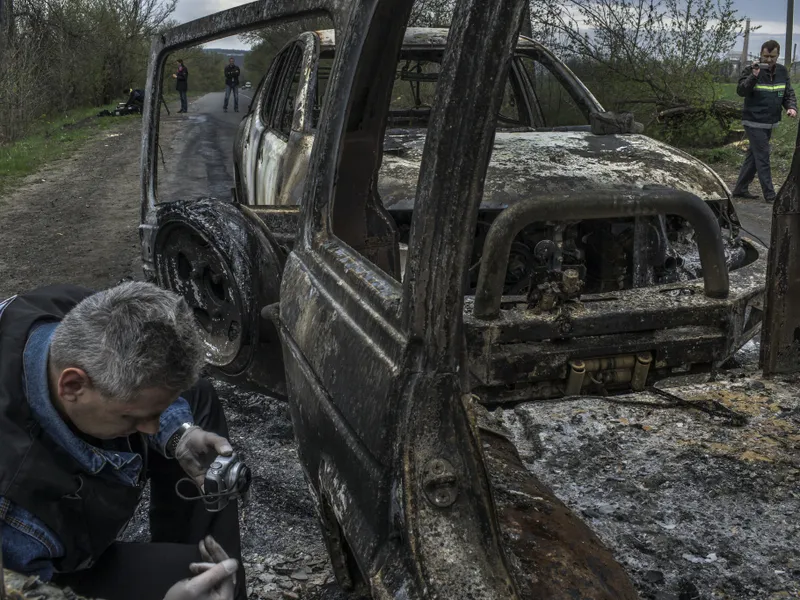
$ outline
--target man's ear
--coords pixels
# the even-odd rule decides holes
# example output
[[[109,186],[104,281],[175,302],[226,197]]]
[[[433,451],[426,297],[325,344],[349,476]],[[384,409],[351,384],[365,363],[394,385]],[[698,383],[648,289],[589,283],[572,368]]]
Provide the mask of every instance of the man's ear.
[[[87,389],[91,387],[91,383],[89,377],[82,369],[76,368],[67,368],[61,372],[58,378],[58,394],[60,399],[65,402],[76,402]]]

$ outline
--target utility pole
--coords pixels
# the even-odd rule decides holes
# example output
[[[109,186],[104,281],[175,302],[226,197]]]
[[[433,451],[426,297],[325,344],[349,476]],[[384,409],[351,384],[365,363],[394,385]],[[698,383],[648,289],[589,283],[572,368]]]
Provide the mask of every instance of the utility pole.
[[[750,33],[750,26],[751,20],[747,17],[744,35],[743,49],[741,57],[740,64],[739,73],[747,66],[748,62],[748,56]]]
[[[787,0],[787,16],[785,52],[785,65],[788,71],[791,67],[791,56],[792,40],[793,26],[794,4],[794,0]]]

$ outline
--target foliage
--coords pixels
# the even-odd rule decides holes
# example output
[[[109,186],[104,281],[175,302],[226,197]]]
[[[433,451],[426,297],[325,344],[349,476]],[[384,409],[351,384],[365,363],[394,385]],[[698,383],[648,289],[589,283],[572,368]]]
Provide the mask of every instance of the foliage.
[[[244,40],[252,44],[252,48],[245,57],[243,73],[243,78],[252,82],[253,86],[257,85],[267,72],[274,58],[284,46],[303,32],[333,28],[333,23],[328,17],[320,16],[288,21],[260,30],[247,33],[242,36]]]
[[[716,85],[721,69],[721,61],[731,48],[742,29],[744,20],[733,7],[733,0],[533,0],[534,22],[538,18],[550,32],[551,42],[563,57],[573,58],[581,64],[587,84],[593,89],[613,92],[615,108],[644,106],[658,111],[683,106],[707,109],[716,98]]]
[[[167,25],[178,0],[14,0],[5,0],[5,8],[9,15],[7,29],[0,33],[0,144],[7,143],[24,135],[35,120],[43,115],[62,114],[76,107],[99,106],[121,97],[123,88],[144,85],[150,39],[158,30]]]
[[[616,111],[629,110],[650,126],[649,131],[673,140],[689,139],[699,130],[702,143],[716,143],[725,138],[732,121],[726,104],[720,107],[717,82],[730,76],[730,68],[724,59],[742,30],[744,18],[733,9],[733,0],[530,0],[532,37],[554,50],[587,85],[607,109]],[[413,11],[411,25],[447,26],[452,8],[453,0],[417,0]],[[658,122],[657,116],[664,111],[678,108],[690,109],[691,115],[666,126]],[[725,100],[736,100],[726,93]]]

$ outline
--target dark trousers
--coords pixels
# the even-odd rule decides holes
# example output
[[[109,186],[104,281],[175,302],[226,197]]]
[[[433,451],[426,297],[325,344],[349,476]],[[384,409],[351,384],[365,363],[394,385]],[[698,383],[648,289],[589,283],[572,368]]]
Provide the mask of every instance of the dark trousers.
[[[188,104],[187,91],[185,90],[179,90],[178,92],[179,94],[181,106],[181,110],[185,112],[188,111]]]
[[[744,126],[749,142],[749,147],[733,193],[737,194],[746,191],[757,173],[765,199],[772,199],[776,196],[772,181],[770,161],[770,142],[772,129],[764,129]]]
[[[226,85],[225,95],[224,100],[224,109],[227,110],[231,93],[233,93],[234,99],[234,107],[236,111],[238,111],[239,105],[239,99],[238,86],[234,86]]]
[[[212,535],[222,546],[230,557],[241,560],[241,554],[237,504],[232,502],[220,513],[208,513],[201,501],[188,502],[180,499],[175,492],[175,483],[187,476],[176,460],[168,460],[155,451],[148,454],[148,474],[151,486],[151,497],[149,514],[152,543],[114,543],[90,570],[58,576],[56,583],[69,586],[81,595],[109,600],[162,600],[168,589],[176,582],[189,576],[188,564],[200,560],[198,544],[206,535]],[[190,404],[196,425],[227,438],[228,431],[222,407],[213,386],[202,379],[198,385],[182,395]],[[237,575],[236,600],[246,600],[245,572],[241,566]],[[191,495],[191,486],[186,484],[185,494]]]

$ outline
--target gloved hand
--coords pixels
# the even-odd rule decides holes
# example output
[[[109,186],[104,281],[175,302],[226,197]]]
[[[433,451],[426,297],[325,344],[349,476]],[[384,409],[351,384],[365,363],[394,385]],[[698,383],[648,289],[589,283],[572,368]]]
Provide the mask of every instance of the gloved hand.
[[[205,539],[200,541],[199,546],[200,553],[205,563],[194,563],[190,565],[190,571],[195,574],[199,574],[206,571],[215,564],[221,563],[230,558],[222,547],[212,536],[208,535]],[[234,584],[237,582],[235,573],[233,577]]]
[[[195,426],[188,429],[181,438],[175,450],[175,457],[183,469],[196,483],[198,487],[202,487],[206,472],[214,460],[219,455],[230,456],[233,450],[228,440],[216,434],[206,431],[199,427]]]
[[[238,562],[234,559],[227,559],[222,562],[214,565],[200,574],[188,579],[183,580],[175,584],[167,593],[163,600],[234,600],[234,577],[238,567]]]

